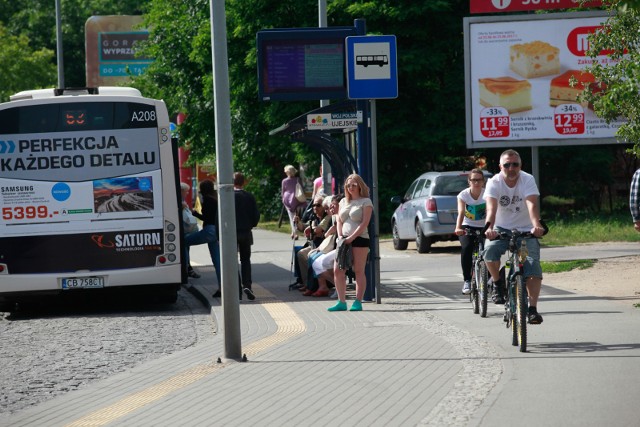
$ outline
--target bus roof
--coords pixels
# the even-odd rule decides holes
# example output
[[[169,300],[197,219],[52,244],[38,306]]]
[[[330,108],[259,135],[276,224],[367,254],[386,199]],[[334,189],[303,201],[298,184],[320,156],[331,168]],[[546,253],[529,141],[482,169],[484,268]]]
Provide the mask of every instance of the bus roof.
[[[142,97],[141,92],[137,89],[129,87],[121,87],[103,86],[105,87],[91,88],[75,88],[59,89],[53,88],[32,90],[22,91],[9,97],[11,101],[39,99],[52,98],[58,96],[96,95],[111,96],[123,96]]]

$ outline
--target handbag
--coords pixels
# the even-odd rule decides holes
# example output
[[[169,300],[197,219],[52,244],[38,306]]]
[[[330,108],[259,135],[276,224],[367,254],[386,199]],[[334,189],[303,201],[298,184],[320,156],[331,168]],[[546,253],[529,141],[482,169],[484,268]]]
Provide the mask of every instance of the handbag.
[[[335,249],[336,235],[336,233],[333,233],[325,238],[318,247],[317,249],[321,252],[325,254],[326,254]]]
[[[295,198],[300,202],[306,202],[306,195],[299,181],[296,183],[295,192]]]
[[[184,230],[185,234],[190,234],[199,231],[197,219],[195,218],[189,209],[183,209],[182,217],[184,224]]]

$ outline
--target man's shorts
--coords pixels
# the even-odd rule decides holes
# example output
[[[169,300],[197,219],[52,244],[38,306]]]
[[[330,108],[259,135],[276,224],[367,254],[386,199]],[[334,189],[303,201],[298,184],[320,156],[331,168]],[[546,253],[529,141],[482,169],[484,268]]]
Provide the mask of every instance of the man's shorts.
[[[527,243],[528,255],[524,264],[524,279],[531,277],[543,278],[540,263],[540,247],[538,239],[533,237],[525,239]],[[491,262],[494,261],[500,261],[502,255],[507,251],[509,240],[505,239],[487,240],[485,242],[485,248],[484,255],[485,261]],[[511,233],[507,230],[496,226],[496,231]]]

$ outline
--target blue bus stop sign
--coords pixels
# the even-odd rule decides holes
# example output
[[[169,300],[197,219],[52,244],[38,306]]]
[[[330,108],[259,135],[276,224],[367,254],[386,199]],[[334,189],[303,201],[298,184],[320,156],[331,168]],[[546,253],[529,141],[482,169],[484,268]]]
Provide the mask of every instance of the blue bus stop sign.
[[[352,36],[346,37],[347,67],[347,91],[349,99],[389,99],[398,97],[396,41],[395,35],[385,35],[381,36]]]

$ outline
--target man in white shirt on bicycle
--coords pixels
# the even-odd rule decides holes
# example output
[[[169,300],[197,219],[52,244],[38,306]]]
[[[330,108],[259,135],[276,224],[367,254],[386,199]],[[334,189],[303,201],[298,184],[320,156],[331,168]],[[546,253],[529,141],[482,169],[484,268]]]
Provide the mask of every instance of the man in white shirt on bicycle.
[[[488,240],[485,247],[485,259],[491,282],[495,283],[494,289],[499,289],[494,301],[498,304],[504,304],[503,290],[505,285],[500,278],[500,257],[506,252],[508,241],[503,239],[492,240],[499,236],[499,232],[509,232],[515,229],[522,231],[530,231],[535,237],[540,237],[544,234],[545,230],[540,220],[539,205],[539,192],[533,176],[521,170],[522,162],[519,153],[514,150],[505,150],[500,157],[500,173],[493,176],[487,183],[484,195],[487,205],[487,213],[486,222],[492,224],[485,234]],[[528,239],[527,244],[529,255],[524,266],[524,273],[529,299],[529,306],[528,319],[530,324],[539,324],[543,321],[542,317],[537,311],[537,303],[541,288],[542,274],[540,263],[540,247],[537,239]]]

